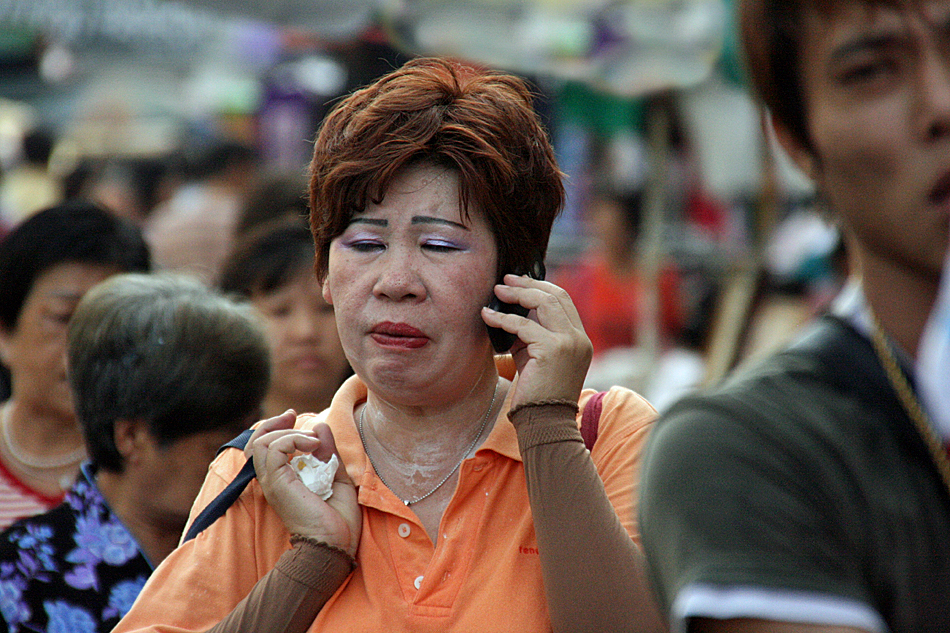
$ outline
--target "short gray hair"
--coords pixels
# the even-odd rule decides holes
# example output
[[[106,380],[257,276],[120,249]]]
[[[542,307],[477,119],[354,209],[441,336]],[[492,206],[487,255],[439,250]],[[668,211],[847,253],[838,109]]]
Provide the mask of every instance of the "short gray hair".
[[[250,306],[236,303],[191,278],[164,273],[155,275],[127,274],[115,276],[92,289],[81,301],[70,321],[68,339],[68,371],[78,420],[82,426],[91,459],[96,466],[114,472],[123,471],[123,460],[114,442],[114,424],[119,419],[139,419],[147,422],[151,433],[163,446],[198,432],[232,429],[237,433],[260,413],[260,406],[269,386],[270,373],[268,350],[260,322]]]

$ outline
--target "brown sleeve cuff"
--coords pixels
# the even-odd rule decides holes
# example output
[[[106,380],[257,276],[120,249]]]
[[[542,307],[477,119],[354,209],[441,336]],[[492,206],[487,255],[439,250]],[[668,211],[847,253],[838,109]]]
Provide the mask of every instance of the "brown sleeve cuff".
[[[509,413],[509,418],[516,430],[519,446],[522,453],[531,448],[541,445],[562,442],[584,442],[576,421],[577,405],[565,402],[556,402],[521,407]]]
[[[292,537],[293,548],[284,553],[277,561],[275,569],[292,580],[302,584],[317,592],[332,595],[349,575],[355,566],[355,561],[344,551],[324,544],[312,539]]]

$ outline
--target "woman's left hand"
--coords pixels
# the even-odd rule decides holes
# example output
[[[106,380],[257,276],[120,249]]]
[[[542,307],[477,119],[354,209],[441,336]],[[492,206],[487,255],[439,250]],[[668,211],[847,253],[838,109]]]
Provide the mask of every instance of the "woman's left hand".
[[[495,285],[496,295],[504,302],[518,304],[530,310],[528,317],[494,311],[486,307],[482,309],[482,317],[486,324],[515,334],[518,338],[511,350],[519,375],[511,401],[512,408],[520,404],[551,399],[578,400],[592,356],[592,345],[584,330],[578,313],[568,293],[561,288],[549,282],[509,274],[504,276],[504,284]]]
[[[320,423],[310,430],[295,429],[296,413],[289,410],[283,414],[262,422],[251,437],[245,449],[245,454],[253,458],[258,481],[269,504],[279,516],[289,532],[312,538],[344,550],[352,556],[356,554],[361,532],[361,515],[355,487],[336,448],[332,432],[326,424]],[[333,494],[326,500],[310,491],[302,482],[290,464],[293,455],[310,453],[319,460],[326,463],[334,453],[341,460],[332,484]]]

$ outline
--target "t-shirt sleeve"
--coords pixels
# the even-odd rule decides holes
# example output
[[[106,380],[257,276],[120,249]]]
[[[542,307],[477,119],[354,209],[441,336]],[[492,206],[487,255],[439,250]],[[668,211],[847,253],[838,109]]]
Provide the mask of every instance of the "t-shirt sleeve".
[[[609,499],[627,533],[639,544],[640,538],[638,527],[639,477],[644,448],[657,415],[655,409],[640,395],[627,389],[613,388],[604,397],[597,441],[591,451],[591,456]]]
[[[783,431],[782,421],[756,419],[756,412],[739,404],[695,399],[679,403],[655,427],[644,458],[640,510],[641,532],[654,586],[664,609],[674,618],[697,616],[723,617],[721,613],[705,612],[709,605],[684,607],[684,599],[699,592],[743,588],[769,597],[825,601],[836,609],[870,612],[871,601],[859,571],[861,563],[850,522],[839,513],[854,513],[839,506],[822,480],[829,471],[808,462],[827,458],[815,448],[821,440]],[[787,620],[779,613],[763,612],[739,600],[737,608],[750,610],[729,616]]]

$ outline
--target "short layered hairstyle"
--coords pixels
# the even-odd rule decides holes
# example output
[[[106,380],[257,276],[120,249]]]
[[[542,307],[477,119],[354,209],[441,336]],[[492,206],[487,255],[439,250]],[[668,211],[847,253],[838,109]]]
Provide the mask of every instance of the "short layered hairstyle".
[[[115,423],[119,420],[138,420],[146,422],[150,433],[162,447],[190,435],[213,430],[231,430],[236,435],[260,416],[260,406],[269,386],[270,373],[268,350],[261,325],[251,307],[230,300],[192,278],[166,273],[154,275],[132,274],[117,275],[90,290],[77,307],[68,327],[68,375],[78,418],[94,467],[121,474],[125,465],[115,443]]]
[[[552,225],[564,202],[562,176],[543,125],[533,108],[533,96],[526,82],[517,77],[441,59],[418,58],[346,97],[327,115],[316,139],[310,174],[311,227],[316,249],[316,272],[321,282],[326,276],[331,241],[343,233],[355,214],[363,211],[369,202],[381,203],[394,177],[407,167],[422,163],[453,169],[459,174],[461,208],[466,217],[475,210],[482,212],[496,239],[499,273],[528,270],[534,260],[544,258]]]

